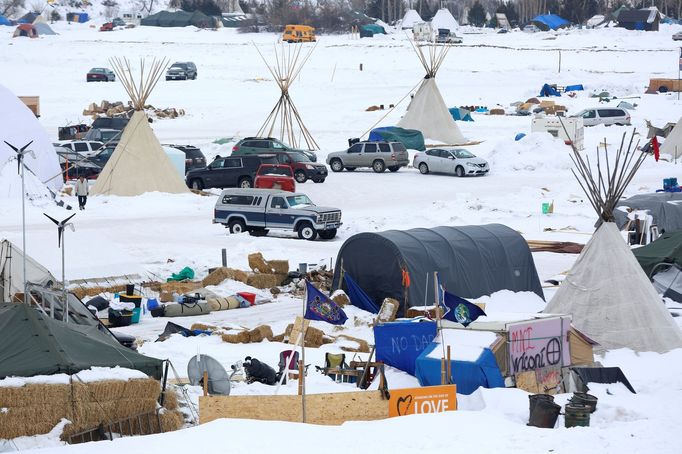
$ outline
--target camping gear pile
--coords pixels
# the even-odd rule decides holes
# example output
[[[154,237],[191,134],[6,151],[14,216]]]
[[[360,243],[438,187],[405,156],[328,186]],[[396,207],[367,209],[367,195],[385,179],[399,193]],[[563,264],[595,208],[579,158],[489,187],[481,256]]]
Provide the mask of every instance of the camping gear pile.
[[[84,109],[82,115],[93,117],[93,120],[101,116],[110,117],[119,117],[124,116],[131,117],[135,110],[131,100],[126,105],[121,101],[112,102],[104,100],[98,104],[93,102]],[[143,107],[145,112],[148,117],[153,116],[161,119],[168,118],[172,119],[185,115],[184,109],[171,107],[169,108],[157,108],[151,105],[145,104]]]

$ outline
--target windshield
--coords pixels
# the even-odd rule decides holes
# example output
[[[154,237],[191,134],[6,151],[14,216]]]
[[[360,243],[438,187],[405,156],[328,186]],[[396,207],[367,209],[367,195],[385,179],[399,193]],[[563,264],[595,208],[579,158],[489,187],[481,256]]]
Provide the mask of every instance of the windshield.
[[[305,155],[302,153],[290,153],[289,155],[294,162],[311,162],[309,158]]]
[[[291,208],[298,208],[306,206],[314,205],[310,199],[306,195],[302,194],[298,195],[290,196],[286,198],[288,203]]]
[[[173,66],[169,69],[171,70],[178,71],[184,71],[185,69],[185,67],[181,66]]]
[[[111,130],[113,131],[101,131],[101,136],[102,140],[107,141],[108,141],[117,137],[121,134],[121,131],[115,130]]]
[[[472,158],[476,156],[474,155],[468,151],[463,149],[458,149],[456,150],[452,150],[452,152],[456,158],[464,159],[467,158]]]

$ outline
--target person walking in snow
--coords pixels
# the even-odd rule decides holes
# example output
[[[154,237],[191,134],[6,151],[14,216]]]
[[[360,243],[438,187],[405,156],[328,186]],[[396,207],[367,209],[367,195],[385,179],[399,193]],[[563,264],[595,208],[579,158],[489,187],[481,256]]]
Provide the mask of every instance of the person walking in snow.
[[[89,193],[88,182],[83,176],[80,176],[76,183],[76,194],[78,198],[79,208],[80,210],[84,210],[87,201],[87,197]]]

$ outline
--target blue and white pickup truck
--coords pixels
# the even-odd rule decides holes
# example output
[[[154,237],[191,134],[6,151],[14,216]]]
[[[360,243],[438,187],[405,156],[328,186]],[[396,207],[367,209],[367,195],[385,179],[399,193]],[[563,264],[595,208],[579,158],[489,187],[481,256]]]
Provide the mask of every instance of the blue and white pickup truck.
[[[341,209],[315,206],[311,200],[305,194],[269,189],[245,189],[235,188],[224,190],[219,197],[214,210],[214,223],[220,223],[229,228],[231,233],[240,233],[248,231],[252,235],[258,236],[267,234],[270,229],[290,230],[298,233],[299,238],[309,240],[315,240],[319,234],[320,239],[328,240],[334,238],[341,223]]]

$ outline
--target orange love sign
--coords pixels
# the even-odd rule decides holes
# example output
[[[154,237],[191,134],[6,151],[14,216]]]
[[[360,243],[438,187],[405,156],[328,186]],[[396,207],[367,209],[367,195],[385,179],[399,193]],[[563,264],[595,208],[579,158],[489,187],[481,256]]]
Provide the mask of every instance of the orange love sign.
[[[443,385],[418,388],[394,389],[390,391],[389,408],[389,417],[428,413],[438,413],[448,411],[453,411],[457,409],[456,390],[456,385]]]

